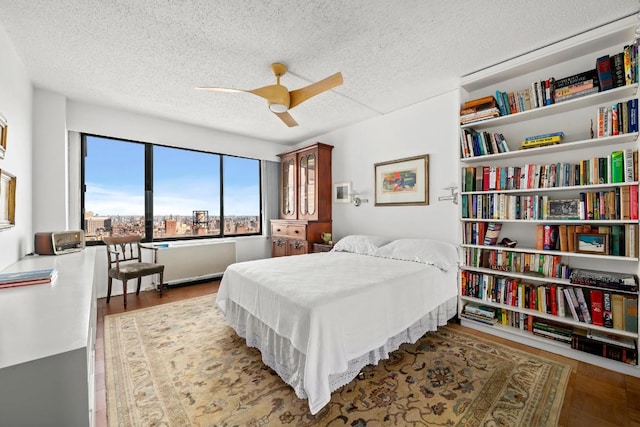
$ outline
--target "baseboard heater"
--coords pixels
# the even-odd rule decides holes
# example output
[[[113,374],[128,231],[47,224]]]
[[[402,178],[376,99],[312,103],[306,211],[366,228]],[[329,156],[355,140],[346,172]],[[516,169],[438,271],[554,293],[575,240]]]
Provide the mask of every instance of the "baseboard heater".
[[[160,243],[153,246],[160,248],[157,252],[157,262],[165,265],[164,278],[165,284],[170,285],[194,281],[222,276],[227,266],[236,262],[236,246],[234,241],[217,241],[201,243],[191,242],[186,243],[178,242]]]

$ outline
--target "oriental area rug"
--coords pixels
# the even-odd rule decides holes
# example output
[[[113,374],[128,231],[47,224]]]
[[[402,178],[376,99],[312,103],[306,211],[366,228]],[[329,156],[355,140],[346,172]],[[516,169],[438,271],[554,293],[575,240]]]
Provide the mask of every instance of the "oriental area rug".
[[[216,307],[215,294],[105,317],[104,325],[106,386],[109,426],[327,426],[551,426],[557,423],[570,372],[570,366],[491,342],[453,328],[443,327],[437,332],[428,333],[414,344],[404,344],[387,359],[376,366],[367,366],[356,379],[333,393],[330,403],[314,416],[310,414],[306,400],[298,399],[291,388],[262,363],[260,352],[245,343],[226,322],[224,316]]]

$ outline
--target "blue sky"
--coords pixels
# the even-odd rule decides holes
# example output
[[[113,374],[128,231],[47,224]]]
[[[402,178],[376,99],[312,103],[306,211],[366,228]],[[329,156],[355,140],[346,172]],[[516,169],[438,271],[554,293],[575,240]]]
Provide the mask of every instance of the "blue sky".
[[[143,144],[87,136],[87,156],[85,160],[85,182],[87,189],[85,196],[85,209],[97,215],[144,215],[144,148]],[[184,215],[191,216],[193,210],[208,210],[210,216],[219,215],[219,156],[211,154],[168,147],[154,146],[154,215]],[[259,173],[257,160],[226,156],[224,161],[225,181],[225,215],[259,215]]]

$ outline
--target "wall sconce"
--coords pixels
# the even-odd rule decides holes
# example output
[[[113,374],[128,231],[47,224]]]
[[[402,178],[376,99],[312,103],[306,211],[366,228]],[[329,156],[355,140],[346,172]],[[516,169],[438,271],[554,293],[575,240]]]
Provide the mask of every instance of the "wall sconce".
[[[359,206],[363,203],[368,203],[368,199],[364,199],[360,198],[357,194],[351,194],[351,202],[354,206],[358,207]]]
[[[449,187],[445,187],[444,190],[448,190],[452,193],[451,194],[447,196],[439,196],[438,199],[440,201],[445,201],[452,200],[454,204],[458,204],[458,196],[457,187],[455,186],[451,186]]]

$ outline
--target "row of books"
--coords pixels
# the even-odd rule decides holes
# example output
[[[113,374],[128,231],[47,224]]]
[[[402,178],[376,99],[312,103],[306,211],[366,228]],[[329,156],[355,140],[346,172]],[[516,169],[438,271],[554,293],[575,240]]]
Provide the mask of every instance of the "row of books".
[[[40,270],[36,270],[8,273],[0,273],[0,288],[6,288],[40,284],[52,283],[56,279],[58,272],[56,269],[42,269]]]
[[[561,162],[546,164],[535,164],[531,163],[520,166],[495,166],[491,165],[469,166],[462,169],[462,192],[551,188],[603,184],[632,183],[638,180],[637,166],[638,162],[638,150],[627,149],[614,151],[605,157],[596,157],[581,160],[575,163]]]
[[[589,224],[536,224],[535,235],[535,250],[552,250],[571,253],[580,252],[581,235],[591,235],[602,236],[606,246],[600,251],[602,255],[633,257],[640,255],[639,246],[638,224],[593,225]],[[497,244],[502,227],[502,223],[492,222],[464,222],[463,227],[463,240],[465,244],[485,246],[489,248]]]
[[[462,129],[460,132],[460,140],[461,156],[464,158],[468,158],[486,155],[502,153],[511,151],[503,134],[496,132],[488,132],[482,131],[478,132],[471,128],[468,129]]]
[[[500,116],[500,111],[496,99],[492,96],[466,101],[460,109],[460,123],[462,125]]]
[[[634,257],[638,257],[638,224],[614,224],[609,226],[584,224],[573,225],[569,224],[536,224],[536,250],[555,250],[565,252],[590,252],[604,255]],[[603,244],[603,248],[596,248],[584,247],[594,235]]]
[[[530,86],[519,90],[507,91],[496,90],[492,95],[468,101],[460,110],[460,121],[462,125],[495,117],[514,114],[578,98],[622,86],[638,83],[638,75],[637,44],[625,46],[623,51],[610,56],[604,55],[596,59],[594,68],[572,75],[557,79],[553,77],[532,82]]]
[[[638,83],[638,46],[635,44],[624,46],[623,51],[617,53],[612,55],[605,55],[601,56],[596,59],[596,69],[601,90],[604,91],[623,86]]]
[[[527,330],[533,334],[540,337],[569,345],[574,349],[628,364],[637,364],[638,359],[636,339],[609,333],[594,329],[587,329],[571,327],[564,324],[547,319],[509,310],[468,303],[464,307],[461,314],[462,318],[492,326],[498,323],[522,330]]]
[[[638,333],[638,295],[624,294],[613,291],[594,288],[575,286],[566,286],[559,284],[536,284],[524,282],[520,279],[475,272],[463,271],[461,275],[462,279],[462,294],[485,301],[513,307],[524,308],[555,316],[561,319],[569,317],[578,322],[635,333]]]
[[[520,195],[500,193],[478,194],[462,194],[461,199],[461,208],[462,218],[474,219],[503,220],[636,220],[639,216],[638,203],[638,187],[634,185],[620,187],[607,191],[581,192],[577,199],[551,199],[547,194]]]
[[[537,253],[516,252],[500,249],[494,249],[469,247],[464,250],[465,265],[476,267],[492,269],[501,272],[529,273],[534,272],[543,277],[558,278],[569,278],[571,271],[569,267],[562,263],[562,257],[558,255],[541,254]]]
[[[498,320],[496,314],[497,309],[493,307],[480,305],[471,303],[467,303],[463,308],[461,315],[463,317],[470,320],[490,325],[496,324]]]
[[[624,102],[619,102],[610,106],[602,106],[598,107],[596,115],[597,130],[595,134],[598,138],[610,136],[614,136],[629,133],[638,132],[638,99],[634,98]]]
[[[631,338],[612,335],[604,335],[597,331],[587,331],[577,330],[572,334],[571,348],[602,357],[613,360],[633,365],[638,365],[638,353],[636,341]]]

